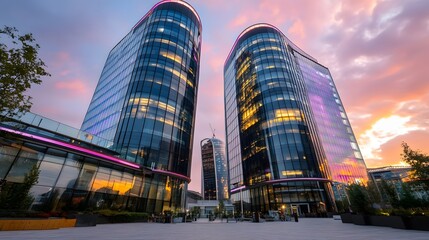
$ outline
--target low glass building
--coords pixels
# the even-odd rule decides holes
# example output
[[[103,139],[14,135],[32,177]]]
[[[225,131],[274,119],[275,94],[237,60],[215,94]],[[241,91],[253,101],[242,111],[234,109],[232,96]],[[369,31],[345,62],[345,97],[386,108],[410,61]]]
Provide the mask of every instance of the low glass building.
[[[97,210],[106,208],[117,210],[139,211],[151,213],[159,213],[166,209],[184,210],[184,199],[186,192],[186,183],[190,181],[187,176],[168,171],[146,168],[118,157],[117,153],[107,148],[113,143],[91,134],[62,124],[35,114],[29,113],[17,120],[4,121],[0,125],[0,179],[4,188],[5,184],[18,186],[23,183],[26,175],[36,166],[40,172],[37,183],[29,190],[34,200],[29,209],[50,212]]]

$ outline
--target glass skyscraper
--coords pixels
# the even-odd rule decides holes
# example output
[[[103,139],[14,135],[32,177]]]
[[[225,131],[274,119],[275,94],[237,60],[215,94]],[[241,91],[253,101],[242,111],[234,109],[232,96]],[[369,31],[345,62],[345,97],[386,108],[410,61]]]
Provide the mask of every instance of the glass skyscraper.
[[[187,175],[189,171],[198,83],[200,50],[201,44],[201,25],[200,20],[194,9],[182,1],[163,1],[154,6],[111,51],[109,55],[82,125],[82,129],[95,135],[114,141],[114,149],[129,160],[145,166],[171,170]]]
[[[224,200],[228,199],[228,171],[227,162],[225,154],[225,147],[223,142],[216,137],[203,139],[201,142],[202,166],[202,193],[204,200]]]
[[[368,180],[366,166],[340,98],[328,68],[327,68],[297,52],[295,52],[294,56],[298,65],[304,81],[320,139],[322,143],[330,169],[333,181],[345,184],[356,182],[366,183]]]
[[[257,24],[246,29],[238,37],[225,63],[224,70],[225,106],[227,146],[227,155],[229,167],[231,197],[233,201],[243,200],[251,211],[264,211],[285,209],[303,214],[319,213],[334,210],[332,184],[333,176],[337,176],[337,169],[346,169],[348,164],[365,168],[358,148],[340,100],[327,68],[319,64],[316,59],[305,53],[288,39],[276,28],[268,24]],[[359,170],[347,169],[355,179],[365,180],[367,175]],[[324,87],[319,91],[314,82]],[[325,137],[321,134],[332,134]],[[338,115],[326,116],[333,113]],[[336,163],[339,168],[331,163]]]
[[[82,130],[104,138],[113,141],[112,149],[118,152],[121,157],[140,166],[169,172],[189,178],[190,174],[192,148],[198,85],[202,27],[200,19],[195,10],[188,4],[182,1],[166,0],[155,5],[110,52],[105,64],[82,126]],[[173,177],[166,179],[155,179],[150,190],[159,193],[178,190],[174,196],[170,195],[156,196],[154,200],[159,201],[169,201],[174,198],[180,199],[187,182]]]

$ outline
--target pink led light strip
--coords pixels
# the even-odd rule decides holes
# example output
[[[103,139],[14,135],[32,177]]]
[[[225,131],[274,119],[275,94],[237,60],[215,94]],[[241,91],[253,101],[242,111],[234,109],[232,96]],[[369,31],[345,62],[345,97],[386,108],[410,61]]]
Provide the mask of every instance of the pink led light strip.
[[[115,157],[107,155],[91,150],[87,149],[67,143],[35,135],[19,131],[6,128],[0,126],[0,130],[20,135],[26,137],[49,143],[59,146],[66,147],[66,148],[78,151],[94,156],[103,158],[113,162],[128,166],[136,169],[140,169],[140,165],[125,161]]]
[[[259,183],[263,185],[264,185],[268,184],[284,182],[302,181],[313,181],[328,182],[332,182],[328,179],[324,178],[287,178],[285,179],[280,179],[272,180],[264,182]],[[246,187],[247,186],[242,186],[231,190],[231,193],[234,193],[242,189],[245,189]]]
[[[259,24],[255,24],[247,28],[242,32],[239,35],[234,43],[234,44],[229,53],[224,63],[224,67],[229,60],[233,52],[241,37],[242,37],[248,32],[254,29],[262,27],[266,27],[271,28],[280,33],[287,41],[288,45],[292,45],[293,48],[299,49],[300,53],[308,57],[312,60],[316,62],[318,61],[306,53],[301,49],[297,46],[288,38],[286,36],[281,30],[274,26],[270,24],[266,23],[257,23]]]
[[[48,143],[74,150],[105,159],[119,164],[128,166],[136,169],[140,169],[141,167],[140,165],[136,164],[111,156],[100,153],[92,150],[86,149],[82,147],[47,138],[27,133],[3,127],[0,127],[0,130],[8,132],[37,140]],[[156,169],[150,169],[152,172],[179,178],[188,182],[188,184],[191,180],[189,177],[176,173],[168,171]]]
[[[184,5],[185,6],[191,10],[197,18],[197,19],[200,24],[200,28],[201,26],[201,21],[199,16],[195,9],[188,3],[180,0],[164,0],[166,1],[162,1],[154,5],[139,21],[133,26],[132,30],[133,30],[143,22],[146,18],[150,16],[155,9],[160,5],[166,3],[173,2]]]

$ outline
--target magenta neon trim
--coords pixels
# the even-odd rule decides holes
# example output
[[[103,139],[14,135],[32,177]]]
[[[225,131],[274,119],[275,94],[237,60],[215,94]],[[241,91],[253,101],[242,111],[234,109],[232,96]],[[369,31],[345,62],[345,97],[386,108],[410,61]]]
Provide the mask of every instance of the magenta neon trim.
[[[230,51],[228,55],[224,64],[225,66],[227,62],[228,62],[230,57],[236,46],[241,37],[248,32],[256,28],[263,27],[268,27],[272,28],[281,33],[282,33],[279,29],[272,25],[265,23],[259,23],[254,25],[253,25],[247,28],[239,34],[239,35],[233,45],[233,46]]]
[[[308,54],[297,46],[289,39],[286,36],[281,30],[274,26],[270,24],[266,23],[257,23],[247,28],[242,32],[239,35],[234,43],[234,44],[229,53],[224,64],[224,67],[230,58],[232,53],[241,37],[251,30],[262,27],[266,27],[271,28],[275,30],[280,33],[283,37],[287,39],[288,44],[292,44],[294,48],[296,48],[300,50],[304,55],[308,55],[309,56]],[[317,62],[317,60],[310,56],[310,57]]]
[[[187,181],[188,183],[191,182],[191,179],[188,177],[187,176],[172,172],[164,170],[156,169],[151,169],[152,172],[153,170],[153,172],[165,175],[176,177],[183,180]]]
[[[59,146],[66,147],[66,148],[89,154],[90,155],[98,157],[114,162],[118,164],[125,165],[137,169],[141,169],[140,165],[129,162],[112,156],[107,155],[91,150],[78,146],[51,139],[35,135],[19,131],[10,129],[8,128],[0,127],[0,130],[20,135],[26,137],[53,144]],[[192,181],[189,177],[176,173],[164,170],[156,169],[149,169],[154,173],[176,177],[183,180],[187,181],[188,183]]]
[[[331,180],[324,178],[287,178],[283,179],[279,179],[267,181],[264,183],[276,183],[281,182],[298,181],[316,181],[327,182],[331,182]]]
[[[246,188],[246,186],[244,185],[242,186],[241,186],[237,188],[232,189],[231,192],[232,193],[233,193]]]
[[[263,185],[275,183],[286,182],[303,181],[314,181],[327,182],[331,182],[331,180],[324,178],[287,178],[283,179],[279,179],[262,182],[257,184],[263,184]],[[242,186],[231,190],[230,192],[233,193],[246,188],[246,186]]]
[[[165,0],[160,2],[159,2],[152,7],[137,23],[133,26],[132,30],[133,30],[143,22],[146,18],[150,16],[155,9],[156,8],[160,5],[166,3],[173,2],[181,4],[190,9],[194,14],[196,16],[199,23],[199,30],[201,27],[201,20],[198,14],[194,8],[188,3],[180,0]]]
[[[125,165],[136,169],[140,169],[140,165],[136,164],[111,156],[100,153],[92,150],[86,149],[82,147],[77,146],[59,141],[27,133],[2,127],[0,127],[0,130],[20,135],[26,137],[49,143],[59,146],[66,147],[66,148],[86,153],[93,156],[100,157],[107,160],[123,165]]]

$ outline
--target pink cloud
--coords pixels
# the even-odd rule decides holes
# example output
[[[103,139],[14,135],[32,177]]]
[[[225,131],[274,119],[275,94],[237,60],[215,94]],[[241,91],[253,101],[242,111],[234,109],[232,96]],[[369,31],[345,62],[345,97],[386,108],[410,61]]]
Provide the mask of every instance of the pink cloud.
[[[238,16],[234,19],[232,21],[230,24],[230,28],[245,27],[247,26],[245,26],[248,21],[248,17],[245,15],[240,15]]]
[[[60,81],[55,83],[55,88],[59,90],[64,90],[70,93],[71,94],[77,94],[75,93],[84,94],[90,91],[89,90],[88,88],[82,80],[78,79],[73,79],[75,80],[64,81]]]

